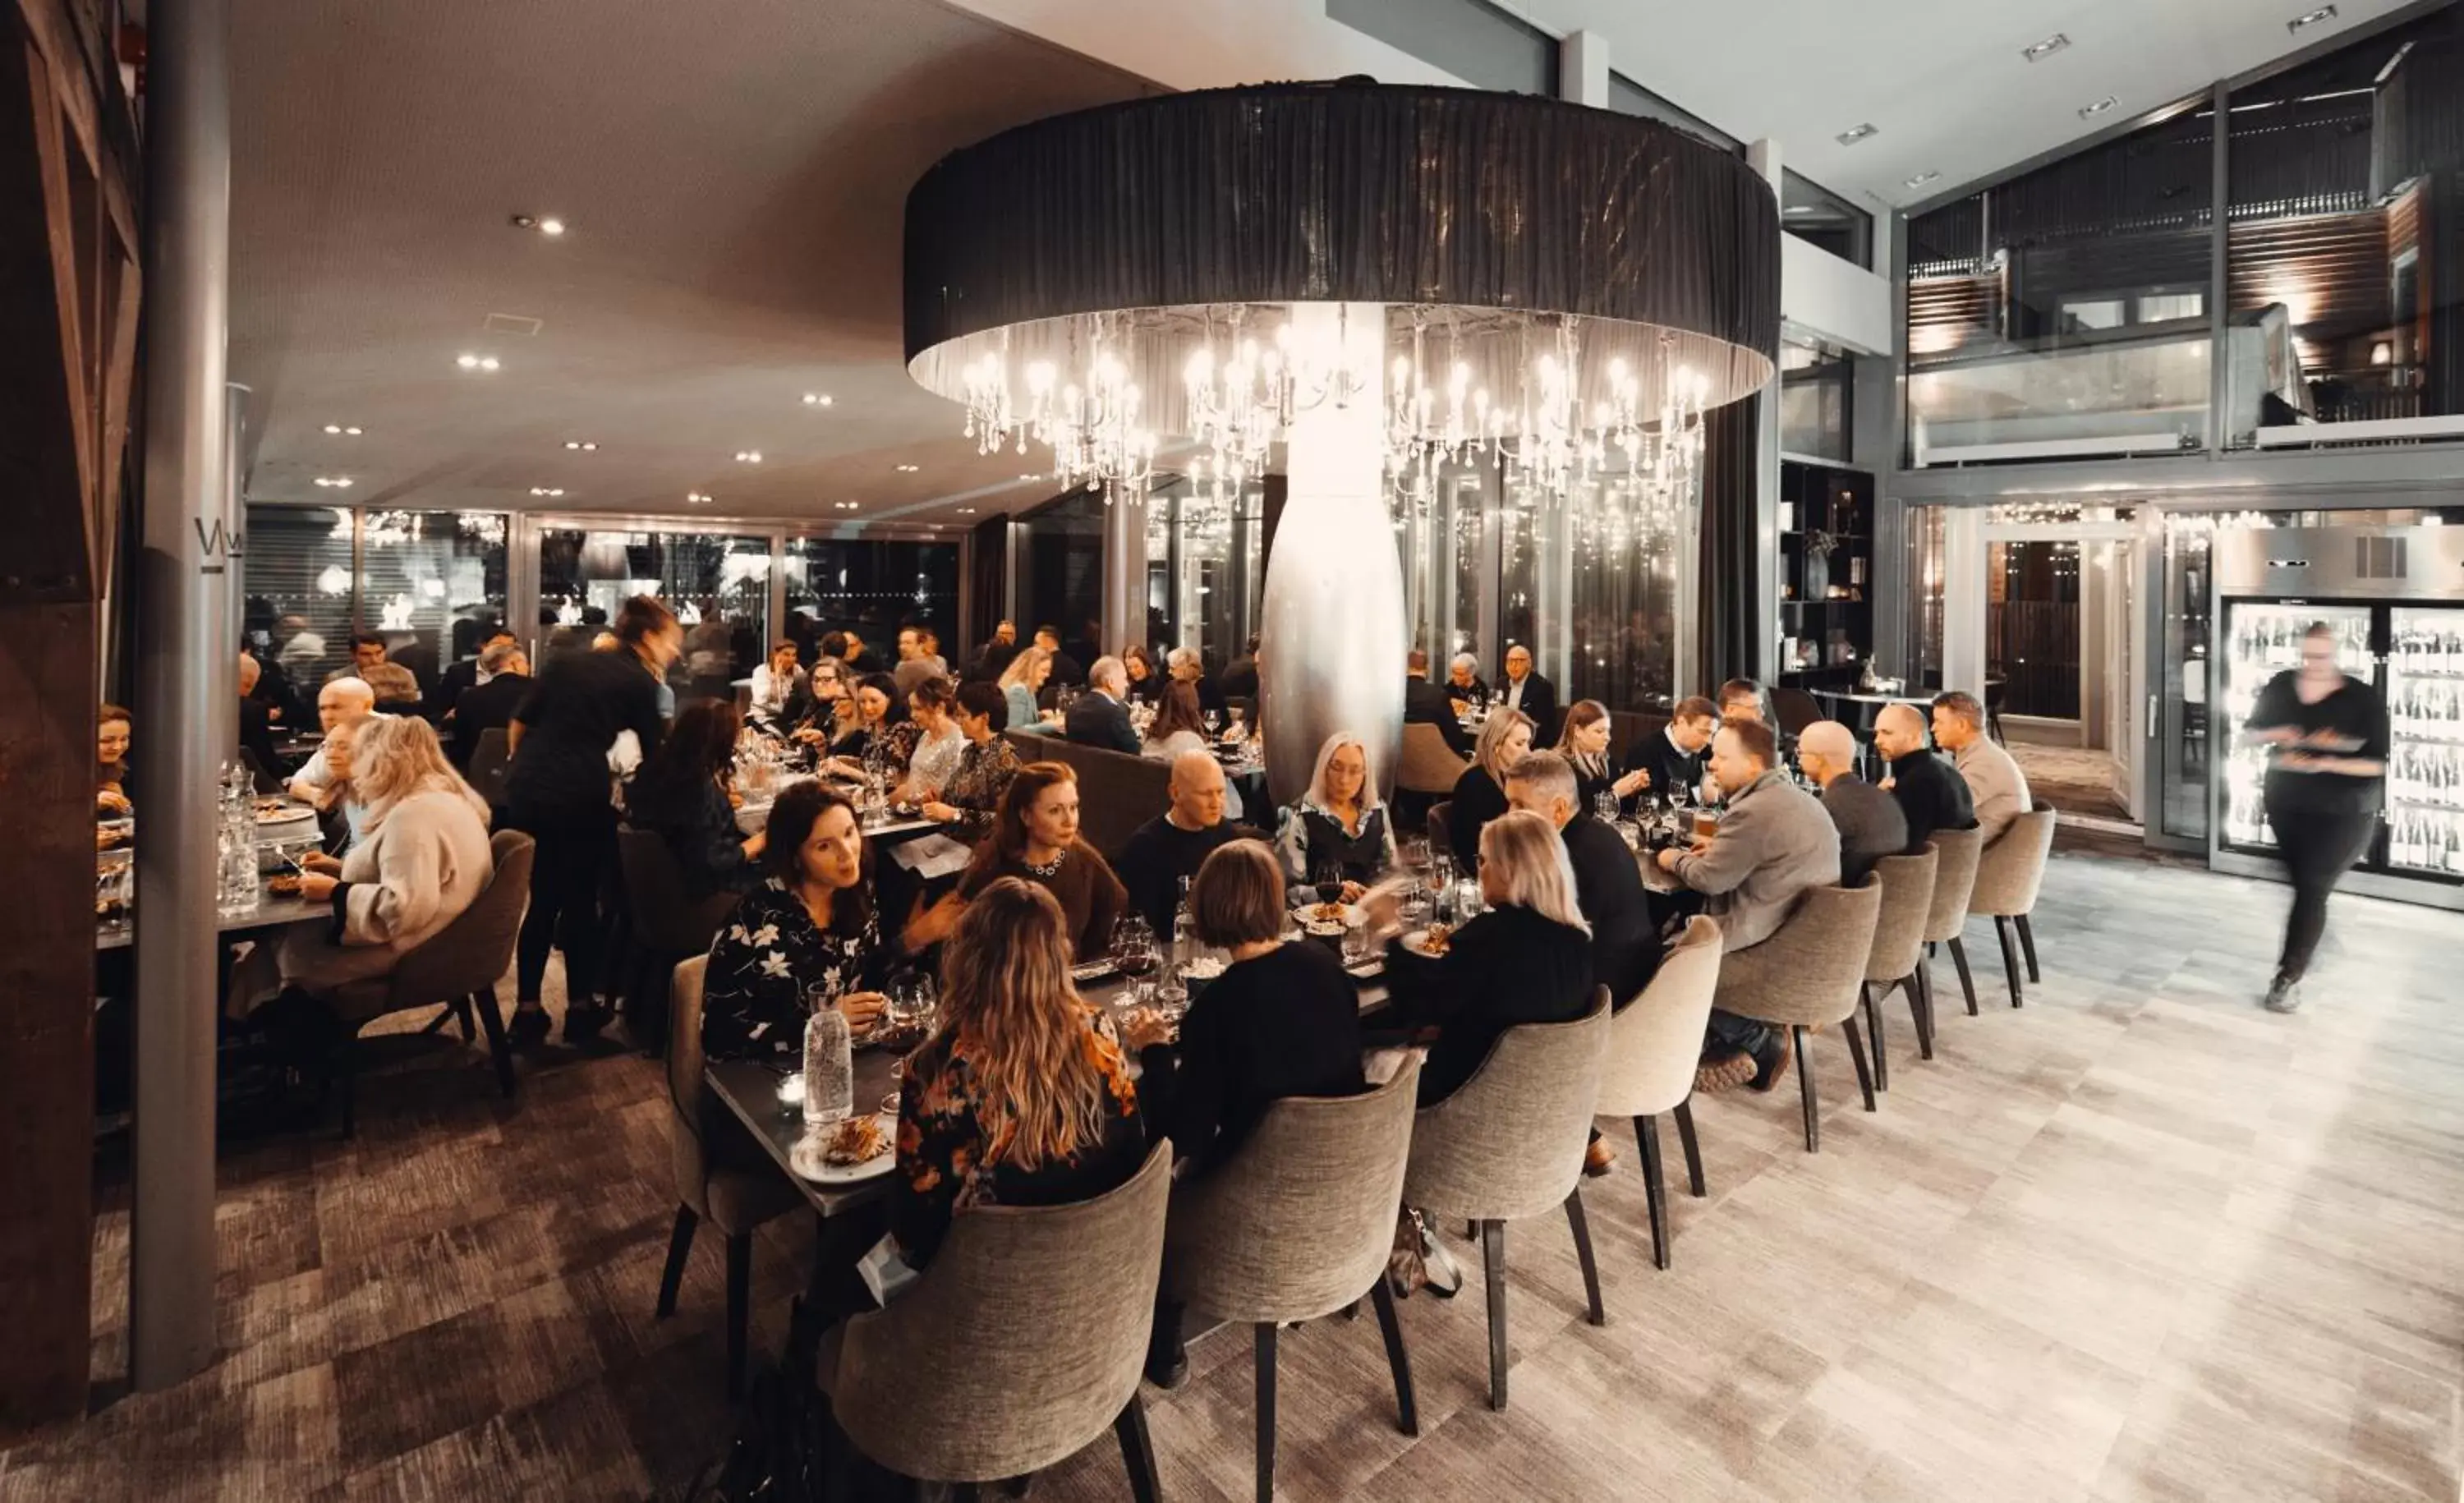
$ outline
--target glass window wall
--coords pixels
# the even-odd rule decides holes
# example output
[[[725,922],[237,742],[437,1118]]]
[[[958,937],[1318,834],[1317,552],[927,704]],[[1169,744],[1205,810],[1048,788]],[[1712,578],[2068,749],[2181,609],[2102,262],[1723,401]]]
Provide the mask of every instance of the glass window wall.
[[[785,540],[782,560],[785,620],[781,634],[797,641],[806,663],[814,660],[819,638],[836,630],[853,630],[885,662],[894,661],[897,634],[902,626],[931,627],[941,642],[941,655],[954,666],[962,663],[970,650],[958,632],[959,548],[957,543],[798,537]]]
[[[390,659],[410,669],[424,689],[432,687],[446,665],[477,655],[486,627],[507,619],[507,518],[504,514],[317,508],[252,504],[247,517],[245,627],[297,686],[309,687],[351,663],[351,637],[363,630],[385,634]]]
[[[1790,169],[1783,168],[1781,198],[1782,231],[1857,266],[1870,269],[1872,262],[1873,216],[1848,200]]]
[[[1191,647],[1199,652],[1210,672],[1218,672],[1243,653],[1247,638],[1257,630],[1263,591],[1262,547],[1263,492],[1259,486],[1201,485],[1180,476],[1149,497],[1147,520],[1148,637],[1153,648]]]
[[[1050,626],[1082,671],[1102,654],[1101,642],[1104,500],[1098,494],[1080,489],[1023,516],[1024,534],[1018,588],[1019,626],[1023,640],[1041,627]]]
[[[686,631],[686,652],[671,674],[671,682],[714,694],[733,680],[749,676],[769,639],[771,541],[768,536],[707,534],[607,527],[549,526],[539,533],[539,598],[542,620],[552,613],[564,635],[549,639],[571,644],[612,617],[624,600],[638,594],[655,595],[675,611]]]

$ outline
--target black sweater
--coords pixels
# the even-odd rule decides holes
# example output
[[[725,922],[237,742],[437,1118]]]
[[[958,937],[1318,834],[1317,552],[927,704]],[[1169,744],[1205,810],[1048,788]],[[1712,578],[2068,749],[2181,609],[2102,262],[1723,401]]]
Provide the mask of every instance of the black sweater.
[[[1200,1174],[1223,1162],[1243,1143],[1272,1102],[1287,1096],[1347,1096],[1364,1091],[1358,992],[1328,947],[1302,939],[1231,965],[1200,993],[1183,1021],[1178,1051],[1159,1045],[1143,1051],[1140,1088],[1152,1131],[1170,1136],[1178,1157],[1191,1160]]]
[[[1918,750],[1888,763],[1893,793],[1907,823],[1908,852],[1920,851],[1935,830],[1974,829],[1977,824],[1971,794],[1966,781],[1949,762],[1930,750]]]
[[[1409,1029],[1434,1025],[1439,1030],[1419,1078],[1419,1100],[1423,1107],[1443,1099],[1474,1075],[1504,1029],[1524,1023],[1571,1021],[1589,1007],[1593,984],[1590,936],[1527,908],[1508,905],[1484,913],[1456,931],[1446,955],[1435,959],[1411,952],[1398,939],[1389,942],[1385,966],[1393,1001],[1389,1015],[1392,1026]]]
[[[1477,859],[1480,836],[1486,825],[1508,810],[1508,804],[1500,786],[1481,765],[1473,764],[1461,775],[1453,790],[1448,817],[1448,838],[1458,869],[1469,872]]]
[[[1183,878],[1193,878],[1205,858],[1223,844],[1239,839],[1265,840],[1264,833],[1246,825],[1224,821],[1199,830],[1185,830],[1161,814],[1138,829],[1123,849],[1115,872],[1126,889],[1130,907],[1143,916],[1157,938],[1169,941]]]

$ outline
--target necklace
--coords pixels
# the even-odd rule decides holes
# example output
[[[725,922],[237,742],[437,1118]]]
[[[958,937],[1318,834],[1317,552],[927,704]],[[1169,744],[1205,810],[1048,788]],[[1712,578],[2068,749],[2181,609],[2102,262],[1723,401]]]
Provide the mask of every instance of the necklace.
[[[1028,860],[1023,851],[1020,860],[1023,869],[1036,876],[1047,878],[1056,875],[1067,854],[1068,851],[1065,848],[1056,853],[1048,864],[1038,864]]]

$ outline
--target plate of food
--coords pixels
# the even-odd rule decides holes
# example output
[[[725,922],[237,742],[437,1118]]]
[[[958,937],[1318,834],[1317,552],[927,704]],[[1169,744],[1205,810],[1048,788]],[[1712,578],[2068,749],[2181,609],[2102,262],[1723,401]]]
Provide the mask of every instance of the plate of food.
[[[791,1169],[802,1179],[817,1184],[849,1184],[869,1181],[889,1173],[894,1166],[895,1118],[869,1114],[850,1116],[833,1124],[812,1128],[791,1147],[789,1158]]]
[[[1413,953],[1431,958],[1442,958],[1449,949],[1451,938],[1451,926],[1443,923],[1433,923],[1425,928],[1410,932],[1402,937],[1403,945]]]
[[[275,797],[262,797],[254,800],[253,808],[256,822],[261,825],[276,825],[315,819],[315,810],[305,805]]]
[[[301,873],[286,871],[275,874],[267,880],[267,893],[276,896],[298,896],[301,891]]]
[[[1363,921],[1363,917],[1356,907],[1339,902],[1320,902],[1304,905],[1299,911],[1299,917],[1305,927],[1330,923],[1339,928],[1348,927]]]
[[[119,850],[130,845],[133,840],[134,820],[126,817],[96,821],[98,852]]]

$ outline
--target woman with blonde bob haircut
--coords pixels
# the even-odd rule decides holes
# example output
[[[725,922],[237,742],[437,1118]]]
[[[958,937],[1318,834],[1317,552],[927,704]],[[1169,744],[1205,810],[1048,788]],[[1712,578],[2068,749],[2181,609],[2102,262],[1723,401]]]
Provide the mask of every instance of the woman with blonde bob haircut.
[[[1377,799],[1363,740],[1349,732],[1336,732],[1326,740],[1317,755],[1309,789],[1299,801],[1280,811],[1276,842],[1288,882],[1340,885],[1342,901],[1355,902],[1367,886],[1397,864],[1397,848],[1388,808]]]
[[[1048,892],[1029,882],[1003,876],[983,889],[967,906],[945,953],[939,1025],[906,1063],[889,1226],[906,1264],[921,1269],[935,1256],[955,1216],[979,1205],[1063,1205],[1097,1196],[1126,1182],[1142,1163],[1148,1139],[1125,1057],[1103,1014],[1077,996],[1070,980],[1071,950],[1061,907]]]
[[[1459,863],[1468,864],[1480,849],[1481,834],[1488,823],[1507,811],[1508,804],[1504,791],[1507,770],[1531,749],[1535,731],[1534,721],[1522,712],[1501,708],[1490,713],[1479,732],[1472,763],[1459,778],[1452,793],[1447,823],[1448,842]]]

